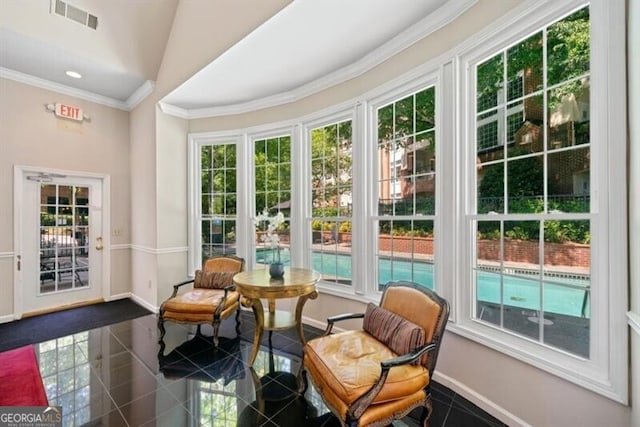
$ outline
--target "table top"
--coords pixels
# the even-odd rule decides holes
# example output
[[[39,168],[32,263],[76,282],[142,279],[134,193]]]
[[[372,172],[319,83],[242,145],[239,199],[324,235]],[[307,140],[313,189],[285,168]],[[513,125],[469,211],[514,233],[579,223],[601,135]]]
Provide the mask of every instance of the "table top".
[[[246,296],[257,298],[283,298],[304,295],[313,292],[316,284],[320,279],[320,274],[315,271],[303,268],[289,267],[285,267],[285,273],[282,279],[272,279],[269,274],[268,268],[246,271],[236,274],[233,279],[234,283],[238,286],[240,292]]]

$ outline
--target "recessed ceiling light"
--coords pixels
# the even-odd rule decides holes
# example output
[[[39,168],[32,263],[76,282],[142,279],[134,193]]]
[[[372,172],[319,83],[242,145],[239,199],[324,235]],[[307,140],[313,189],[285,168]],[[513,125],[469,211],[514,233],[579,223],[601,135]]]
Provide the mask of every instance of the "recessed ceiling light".
[[[75,71],[71,70],[65,72],[66,75],[73,78],[78,79],[82,78],[82,75],[79,73]]]

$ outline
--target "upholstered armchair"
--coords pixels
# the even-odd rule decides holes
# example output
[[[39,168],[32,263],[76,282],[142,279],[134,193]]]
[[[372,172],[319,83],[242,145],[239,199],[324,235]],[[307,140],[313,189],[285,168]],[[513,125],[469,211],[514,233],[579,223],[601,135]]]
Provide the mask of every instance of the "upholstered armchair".
[[[390,282],[385,286],[379,306],[369,303],[365,313],[354,313],[329,317],[325,335],[308,341],[304,348],[303,368],[301,374],[301,391],[306,390],[308,376],[325,403],[344,426],[387,426],[395,419],[402,418],[415,408],[423,407],[422,424],[426,427],[432,411],[432,405],[429,385],[436,363],[439,349],[449,314],[449,303],[434,292],[418,284],[406,282]],[[362,330],[352,330],[331,334],[335,322],[354,318],[363,318]]]
[[[202,269],[196,271],[194,279],[187,280],[174,285],[173,294],[160,306],[158,324],[161,334],[159,341],[162,349],[165,332],[164,322],[168,320],[173,322],[198,325],[197,334],[201,333],[201,324],[211,324],[213,328],[213,344],[217,347],[219,328],[222,320],[236,313],[236,333],[238,333],[240,304],[240,295],[233,283],[233,276],[243,270],[244,259],[234,256],[229,255],[209,258],[204,263]],[[191,290],[178,294],[179,288],[189,284],[194,284]]]

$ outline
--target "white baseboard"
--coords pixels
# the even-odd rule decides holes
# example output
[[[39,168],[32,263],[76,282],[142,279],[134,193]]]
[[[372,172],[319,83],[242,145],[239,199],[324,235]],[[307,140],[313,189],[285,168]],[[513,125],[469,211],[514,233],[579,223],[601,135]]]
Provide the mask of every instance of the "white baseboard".
[[[131,292],[130,297],[133,301],[154,313],[157,314],[159,310],[159,308],[140,297],[132,293]]]
[[[436,369],[433,376],[434,380],[439,383],[457,393],[476,405],[486,412],[508,425],[514,427],[518,426],[523,427],[531,427],[531,425],[481,394],[470,388],[466,385],[458,381],[451,377],[441,373]]]
[[[327,326],[327,322],[325,321],[321,321],[303,316],[302,317],[302,323],[314,327],[323,331],[325,330]],[[343,332],[347,330],[347,329],[342,328],[334,324],[333,328],[332,329],[332,333]]]
[[[0,324],[5,323],[11,322],[12,321],[17,320],[13,314],[9,315],[0,316]]]
[[[112,295],[108,298],[108,301],[113,301],[122,299],[131,298],[131,292],[126,292],[124,293]]]
[[[305,316],[302,316],[302,323],[316,328],[321,330],[325,330],[326,326],[326,322],[321,322],[315,319],[309,318]]]

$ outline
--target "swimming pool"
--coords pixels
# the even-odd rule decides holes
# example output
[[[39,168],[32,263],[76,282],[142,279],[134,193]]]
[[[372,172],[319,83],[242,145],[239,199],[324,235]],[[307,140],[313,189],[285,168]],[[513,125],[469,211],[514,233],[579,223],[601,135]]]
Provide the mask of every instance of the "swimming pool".
[[[503,295],[502,304],[530,310],[540,310],[542,299],[544,303],[544,312],[589,318],[589,280],[577,278],[549,277],[544,276],[542,282],[538,275],[501,274],[497,272],[476,270],[477,300],[486,303],[500,304],[501,286]],[[434,283],[434,265],[428,262],[412,262],[396,259],[380,258],[378,269],[378,283],[383,284],[393,280],[413,280],[433,289]],[[351,257],[347,255],[317,252],[313,252],[312,268],[327,277],[336,278],[349,284],[351,276]],[[271,263],[272,251],[262,250],[257,252],[257,263]],[[288,249],[282,249],[281,260],[287,266],[290,262],[290,255]]]

